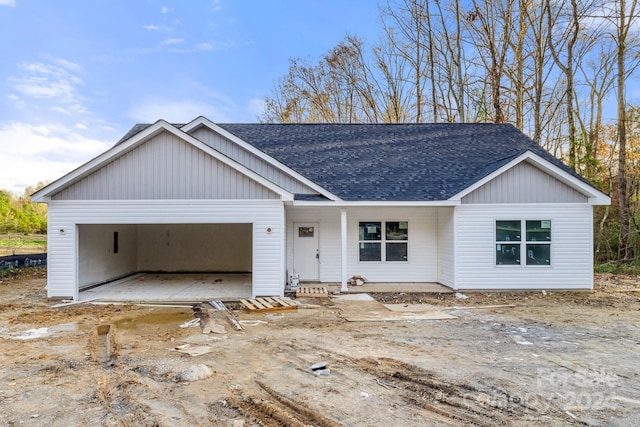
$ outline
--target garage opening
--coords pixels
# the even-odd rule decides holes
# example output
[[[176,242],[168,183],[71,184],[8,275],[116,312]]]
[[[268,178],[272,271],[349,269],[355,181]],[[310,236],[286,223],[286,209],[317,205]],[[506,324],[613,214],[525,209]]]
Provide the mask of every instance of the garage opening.
[[[178,224],[78,225],[79,264],[78,281],[81,291],[120,279],[144,273],[153,274],[159,286],[167,289],[177,282],[189,281],[188,275],[194,275],[194,280],[205,286],[208,279],[212,280],[211,287],[228,285],[234,275],[239,277],[243,283],[251,282],[253,259],[253,224],[240,223],[236,224]],[[223,274],[226,280],[221,279]]]

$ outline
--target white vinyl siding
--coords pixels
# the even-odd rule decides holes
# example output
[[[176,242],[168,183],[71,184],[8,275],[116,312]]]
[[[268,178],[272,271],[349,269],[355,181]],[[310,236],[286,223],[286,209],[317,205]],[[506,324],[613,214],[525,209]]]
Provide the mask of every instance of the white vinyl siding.
[[[287,223],[287,239],[286,243],[287,261],[287,271],[293,273],[293,247],[294,223],[318,223],[319,280],[322,282],[340,282],[341,263],[340,234],[340,210],[335,208],[313,207],[286,207]]]
[[[593,283],[592,206],[585,204],[557,204],[535,205],[519,204],[521,205],[463,205],[456,208],[456,232],[457,236],[456,257],[457,275],[455,288],[464,289],[564,289],[591,288]],[[550,220],[552,225],[551,266],[542,268],[538,266],[526,265],[511,267],[497,266],[495,261],[496,241],[495,232],[496,220],[541,219]]]
[[[589,198],[525,161],[513,167],[461,199],[463,204],[504,203],[586,203]]]
[[[161,200],[168,199],[276,199],[280,197],[275,193],[185,141],[168,132],[163,132],[119,157],[77,182],[69,186],[52,196],[53,200]]]
[[[437,208],[438,254],[437,281],[442,284],[453,287],[455,282],[455,215],[455,208],[452,207],[448,208]]]
[[[191,135],[204,143],[262,176],[284,189],[293,194],[317,194],[317,192],[254,154],[246,150],[234,142],[205,127],[201,127],[191,132]]]
[[[120,201],[116,203],[109,201],[53,201],[49,203],[49,253],[48,296],[53,297],[78,297],[78,244],[76,224],[215,224],[236,223],[253,224],[253,295],[282,295],[284,290],[284,208],[281,201],[255,200],[245,201],[225,200],[207,201],[197,200],[177,201]]]
[[[420,282],[435,282],[437,278],[438,250],[437,209],[412,207],[394,208],[378,208],[347,208],[347,278],[356,275],[364,276],[369,282],[403,282],[407,283]],[[288,236],[293,235],[293,222],[319,222],[320,282],[340,282],[341,268],[340,208],[290,207],[286,209]],[[409,223],[408,262],[359,262],[359,223],[375,217],[381,221],[396,221],[400,218]],[[292,240],[289,236],[287,242],[288,260],[291,260]],[[288,262],[287,268],[293,268]]]

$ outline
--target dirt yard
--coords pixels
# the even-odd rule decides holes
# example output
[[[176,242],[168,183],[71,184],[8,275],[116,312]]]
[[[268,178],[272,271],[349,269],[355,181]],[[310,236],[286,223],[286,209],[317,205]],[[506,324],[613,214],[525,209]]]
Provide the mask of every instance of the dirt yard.
[[[235,331],[224,316],[212,319],[221,333],[203,334],[200,327],[180,327],[195,317],[191,308],[79,304],[57,309],[45,296],[45,271],[34,269],[0,281],[0,425],[94,426],[469,426],[640,425],[640,278],[599,275],[595,292],[563,293],[500,293],[466,294],[467,300],[448,294],[375,294],[376,301],[308,298],[298,310],[254,314],[229,303],[244,331]],[[421,320],[420,313],[452,315],[448,320]],[[325,362],[327,370],[311,371],[311,364]],[[381,321],[392,315],[401,320]],[[366,316],[369,321],[351,321]]]

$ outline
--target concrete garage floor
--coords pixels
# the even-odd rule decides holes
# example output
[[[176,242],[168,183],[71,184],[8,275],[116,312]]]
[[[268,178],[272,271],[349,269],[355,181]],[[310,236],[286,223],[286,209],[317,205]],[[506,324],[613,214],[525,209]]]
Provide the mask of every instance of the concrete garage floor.
[[[103,301],[154,302],[197,302],[215,300],[236,300],[242,298],[251,298],[252,292],[252,275],[248,273],[231,274],[201,273],[186,274],[178,273],[140,273],[80,292],[80,301],[90,301],[98,300]]]

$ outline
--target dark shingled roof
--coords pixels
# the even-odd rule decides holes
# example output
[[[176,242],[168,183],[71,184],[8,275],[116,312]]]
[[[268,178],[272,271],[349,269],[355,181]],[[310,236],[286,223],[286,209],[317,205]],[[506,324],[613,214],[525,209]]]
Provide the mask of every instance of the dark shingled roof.
[[[219,126],[321,186],[346,201],[435,201],[448,199],[527,151],[531,151],[581,180],[586,181],[511,124],[476,124],[218,124]],[[124,137],[129,138],[145,128],[137,125]]]

